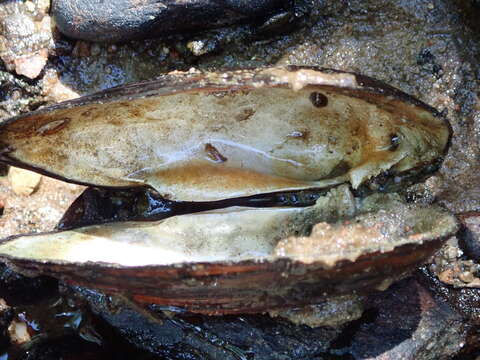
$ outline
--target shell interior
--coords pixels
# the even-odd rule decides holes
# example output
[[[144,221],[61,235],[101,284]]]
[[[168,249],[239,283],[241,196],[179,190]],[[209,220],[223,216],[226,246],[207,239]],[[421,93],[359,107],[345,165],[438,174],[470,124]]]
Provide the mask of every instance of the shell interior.
[[[295,71],[277,69],[269,72],[229,74],[234,85],[225,84],[226,76],[208,77],[208,84],[197,79],[194,86],[180,76],[165,83],[150,83],[125,99],[125,89],[59,105],[12,119],[0,128],[0,153],[4,160],[18,166],[28,167],[73,182],[112,187],[150,185],[168,199],[186,201],[209,201],[282,191],[329,187],[348,182],[355,188],[373,177],[388,171],[392,176],[429,164],[442,157],[447,147],[450,131],[445,121],[423,107],[380,92],[362,89],[351,74],[336,74],[335,84],[345,82],[348,86],[332,86],[332,75],[324,72],[302,69]]]
[[[73,263],[97,262],[112,266],[156,266],[177,265],[183,263],[201,263],[214,262],[229,263],[247,260],[270,261],[284,257],[305,263],[318,263],[328,268],[333,267],[338,262],[347,260],[353,261],[359,256],[376,252],[388,252],[399,246],[442,238],[456,230],[457,225],[453,217],[438,207],[424,207],[404,204],[385,195],[369,197],[359,205],[344,185],[330,191],[326,196],[320,197],[315,206],[304,208],[279,208],[259,209],[230,207],[226,209],[175,216],[156,222],[124,222],[90,226],[48,234],[21,236],[0,244],[0,256],[12,259],[27,259],[40,262]],[[345,218],[351,218],[345,224]]]

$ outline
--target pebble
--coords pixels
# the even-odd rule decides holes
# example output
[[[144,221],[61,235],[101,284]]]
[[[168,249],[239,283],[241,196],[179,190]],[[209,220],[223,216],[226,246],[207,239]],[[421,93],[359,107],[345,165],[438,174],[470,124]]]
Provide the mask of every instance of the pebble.
[[[107,51],[108,53],[113,54],[117,52],[118,51],[118,47],[114,44],[112,44],[107,47]]]
[[[43,84],[42,89],[43,89],[42,94],[50,101],[55,102],[60,102],[69,100],[80,97],[79,93],[74,90],[67,85],[62,83],[57,72],[52,69],[46,71],[44,76],[42,80]]]
[[[73,50],[72,55],[76,57],[87,57],[91,55],[90,46],[91,45],[87,42],[83,41],[77,41]]]
[[[443,282],[448,284],[452,284],[454,279],[454,272],[452,269],[448,269],[443,271],[439,274],[438,275],[439,280]]]
[[[28,342],[31,338],[28,332],[28,328],[26,323],[22,321],[12,321],[12,322],[8,328],[8,331],[11,342],[15,344],[20,345]]]
[[[33,13],[35,10],[35,4],[31,1],[26,1],[25,4],[25,6],[28,11]]]
[[[8,175],[8,179],[11,187],[14,193],[18,195],[24,196],[28,196],[34,193],[38,189],[41,179],[41,175],[24,169],[14,167],[10,167]]]
[[[458,249],[456,247],[450,246],[445,253],[446,258],[449,260],[455,260],[458,256]]]
[[[40,11],[44,13],[48,13],[50,9],[50,0],[38,0],[36,1],[37,7]]]
[[[21,57],[14,59],[15,70],[18,75],[22,75],[27,77],[31,79],[35,79],[41,72],[45,66],[47,62],[48,58],[48,53],[47,49],[41,49],[35,53],[28,56]]]
[[[480,212],[471,212],[467,213],[461,214],[459,217],[462,225],[461,229],[457,235],[459,239],[459,244],[461,248],[469,259],[471,259],[477,262],[480,262]]]
[[[470,283],[475,279],[473,274],[471,273],[473,272],[466,271],[459,273],[459,278],[462,282],[466,283]]]
[[[194,56],[200,56],[216,51],[218,47],[218,45],[217,41],[213,40],[194,40],[189,42],[188,42],[186,46],[191,51]]]

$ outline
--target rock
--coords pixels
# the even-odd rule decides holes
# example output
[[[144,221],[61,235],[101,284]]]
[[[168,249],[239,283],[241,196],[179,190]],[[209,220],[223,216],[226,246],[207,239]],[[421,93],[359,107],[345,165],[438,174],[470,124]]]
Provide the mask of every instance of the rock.
[[[58,0],[53,2],[52,15],[60,31],[69,37],[91,41],[117,42],[146,37],[155,37],[184,31],[197,30],[219,27],[235,23],[260,21],[274,14],[293,10],[293,1],[287,0],[253,0],[249,1],[237,0],[218,1],[214,0],[168,0],[159,2],[158,0],[145,0],[140,2],[135,0],[100,1],[98,0]]]
[[[346,295],[331,298],[325,303],[306,306],[302,308],[297,308],[285,310],[273,310],[268,312],[270,316],[275,317],[279,316],[289,320],[293,323],[298,325],[303,324],[311,327],[326,326],[336,327],[360,318],[363,314],[364,308],[365,297],[357,295]]]
[[[343,325],[312,327],[296,324],[280,317],[271,318],[263,314],[234,316],[207,316],[184,313],[178,309],[154,305],[141,309],[121,298],[108,296],[96,291],[75,286],[70,288],[76,301],[86,301],[94,314],[124,340],[140,349],[154,355],[171,359],[185,359],[186,354],[196,354],[197,358],[220,359],[282,360],[295,358],[306,359],[414,359],[418,360],[449,359],[470,345],[469,337],[473,328],[451,307],[435,297],[414,278],[401,281],[382,293],[373,294],[362,300],[366,310],[360,318]],[[345,298],[343,302],[347,303],[349,299]]]
[[[146,358],[138,357],[138,354],[130,354],[125,352],[123,348],[115,348],[105,349],[94,343],[85,340],[79,336],[73,336],[68,334],[59,339],[52,339],[45,337],[32,338],[32,341],[22,346],[24,348],[28,348],[28,351],[17,351],[13,350],[8,352],[8,359],[25,360],[57,360],[61,359],[76,360],[114,359],[134,359],[143,360]]]
[[[458,234],[459,244],[460,247],[469,258],[476,261],[476,262],[480,262],[480,212],[469,212],[469,213],[460,214],[459,218],[461,222],[461,228]]]
[[[93,328],[92,317],[87,313],[83,313],[82,309],[76,308],[74,303],[62,297],[59,293],[56,281],[44,277],[28,278],[12,271],[0,264],[0,350],[3,358],[22,360],[91,359],[144,359],[134,354],[125,354],[123,349],[117,349],[118,343],[108,349],[101,344],[101,339]]]
[[[186,46],[192,53],[195,56],[200,56],[217,51],[217,49],[219,45],[217,41],[213,40],[193,40],[189,42],[188,42]]]
[[[8,165],[7,165],[3,163],[1,163],[0,166],[0,177],[6,176],[8,173]]]
[[[72,54],[73,56],[78,57],[87,57],[91,55],[90,45],[91,44],[85,41],[77,41],[73,49]]]
[[[0,264],[0,298],[4,299],[9,305],[29,304],[42,301],[48,298],[57,296],[58,292],[58,282],[51,278],[41,276],[39,277],[26,277],[16,272],[2,264]],[[0,307],[0,315],[1,313],[1,305]]]
[[[8,175],[9,182],[12,189],[17,195],[27,196],[32,194],[37,190],[41,180],[41,175],[21,168],[10,167]]]
[[[33,79],[39,76],[47,61],[48,57],[48,50],[54,47],[50,18],[47,13],[48,7],[44,0],[34,0],[36,1],[16,2],[4,2],[0,3],[0,26],[3,30],[0,36],[0,56],[9,71],[14,71],[18,74]]]
[[[37,52],[33,54],[27,56],[19,57],[14,59],[15,69],[16,73],[27,77],[33,79],[37,77],[43,69],[47,61],[48,57],[48,52],[46,49],[42,49]]]
[[[31,338],[28,332],[27,324],[23,321],[12,321],[12,322],[8,328],[8,331],[11,342],[16,345],[21,345],[30,341]]]
[[[322,327],[312,328],[301,325],[296,325],[279,317],[274,319],[266,315],[224,316],[210,316],[176,313],[176,309],[152,305],[149,309],[139,309],[121,298],[107,296],[99,292],[79,287],[73,287],[74,296],[88,303],[91,311],[125,341],[140,349],[160,358],[176,360],[189,358],[219,360],[236,360],[240,359],[263,360],[281,360],[297,358],[304,359],[311,359],[327,350],[329,345],[340,332],[340,328]]]
[[[80,96],[77,92],[61,82],[57,72],[52,69],[46,71],[43,80],[43,89],[42,94],[50,101],[54,102],[58,102],[70,100],[76,98]]]
[[[439,278],[426,266],[421,268],[416,276],[420,281],[423,284],[435,293],[437,297],[448,303],[451,307],[457,311],[469,322],[476,325],[480,325],[480,289],[476,288],[461,287],[456,288],[439,280]]]
[[[475,216],[465,220],[462,229],[458,234],[458,238],[455,236],[449,239],[445,244],[435,255],[432,260],[432,264],[429,267],[430,271],[444,284],[451,285],[456,288],[468,287],[475,288],[480,288],[480,265],[475,257],[470,256],[467,259],[464,254],[474,254],[475,250],[476,242],[474,233],[469,234],[472,230],[475,231],[475,226],[478,220]],[[462,236],[464,239],[463,249],[468,250],[464,252],[458,245],[462,246]],[[469,223],[470,229],[464,224]]]
[[[2,298],[0,298],[0,345],[4,345],[8,340],[7,338],[8,328],[12,320],[14,315],[13,310],[10,306],[7,305],[6,301]]]
[[[336,345],[339,351],[343,354],[348,353],[352,359],[376,359],[381,360],[408,359],[422,360],[439,359],[450,359],[461,351],[465,345],[470,327],[458,313],[441,301],[435,299],[427,289],[414,279],[410,278],[396,284],[385,292],[372,297],[369,312],[364,314],[361,319],[351,324],[349,328],[344,330],[343,336]]]

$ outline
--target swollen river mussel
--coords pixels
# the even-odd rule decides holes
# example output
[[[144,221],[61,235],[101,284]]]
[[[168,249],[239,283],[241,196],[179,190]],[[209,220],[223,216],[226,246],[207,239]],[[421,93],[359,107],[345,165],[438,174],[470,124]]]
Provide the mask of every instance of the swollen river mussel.
[[[213,73],[173,73],[152,81],[115,88],[9,119],[0,126],[0,154],[2,161],[72,182],[93,186],[74,203],[55,232],[7,238],[0,245],[0,257],[22,272],[49,275],[70,282],[124,295],[136,301],[184,308],[190,311],[214,314],[250,312],[320,302],[328,296],[383,289],[429,257],[457,227],[456,220],[441,208],[402,203],[395,191],[426,178],[439,167],[449,145],[450,126],[435,110],[408,95],[375,80],[355,74],[318,68],[288,67]]]

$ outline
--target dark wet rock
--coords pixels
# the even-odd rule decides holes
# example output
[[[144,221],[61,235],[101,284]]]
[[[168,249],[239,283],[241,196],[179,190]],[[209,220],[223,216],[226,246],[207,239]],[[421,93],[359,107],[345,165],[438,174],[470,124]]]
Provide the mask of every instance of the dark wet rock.
[[[421,284],[430,289],[437,299],[447,304],[458,313],[462,316],[467,332],[462,351],[455,358],[456,360],[473,359],[477,359],[480,347],[480,288],[456,288],[441,281],[435,276],[433,272],[429,270],[428,266],[421,267],[415,276]]]
[[[330,351],[345,355],[350,355],[352,359],[414,359],[418,360],[427,359],[447,359],[458,353],[462,348],[470,328],[458,313],[442,302],[434,299],[428,290],[413,279],[407,279],[400,282],[384,293],[371,298],[370,309],[358,320],[351,323],[333,345]]]
[[[164,356],[170,359],[183,359],[193,355],[195,359],[211,359],[234,360],[246,358],[254,360],[266,360],[300,358],[309,359],[326,351],[330,343],[339,333],[339,329],[324,327],[313,329],[307,326],[298,326],[282,319],[272,319],[267,315],[249,315],[237,317],[231,316],[213,317],[175,313],[170,311],[174,309],[153,306],[148,309],[140,310],[119,298],[108,297],[101,293],[83,288],[74,287],[77,296],[87,301],[93,313],[112,327],[128,342],[156,356]]]
[[[264,36],[270,36],[287,33],[293,30],[296,24],[298,19],[293,11],[284,11],[270,17],[260,25],[257,27],[256,31],[257,35]]]
[[[14,314],[13,310],[5,301],[5,300],[0,298],[0,348],[7,345],[9,340],[8,337],[8,328],[14,316]]]
[[[187,43],[187,48],[191,51],[193,55],[198,56],[200,56],[218,51],[219,47],[219,42],[215,39],[201,39],[197,40],[192,40]]]
[[[361,317],[364,311],[366,297],[357,295],[348,295],[344,296],[332,297],[323,303],[303,307],[284,310],[272,310],[268,312],[270,316],[274,317],[278,316],[287,319],[291,322],[298,325],[307,325],[311,327],[327,326],[334,327],[338,327],[346,323],[356,320]]]
[[[58,281],[48,277],[27,277],[15,272],[10,268],[2,264],[0,267],[0,297],[5,299],[7,303],[20,304],[25,304],[37,302],[48,297],[55,296],[58,292]]]
[[[0,65],[0,122],[4,119],[17,114],[22,111],[27,111],[39,106],[43,101],[39,98],[40,91],[39,86],[30,83],[24,79],[17,75],[17,76],[5,71],[5,68]]]
[[[464,252],[466,256],[475,261],[480,263],[480,212],[472,212],[470,213],[462,214],[460,218],[462,226],[457,236],[459,239],[459,244],[461,248]]]
[[[9,359],[12,358],[18,360],[56,360],[60,359],[71,360],[95,360],[99,359],[106,360],[123,359],[113,355],[109,354],[108,351],[97,344],[86,341],[76,336],[66,336],[61,338],[50,341],[40,341],[30,344],[27,351],[20,353],[11,353]]]
[[[420,51],[420,52],[417,57],[417,64],[423,68],[421,69],[423,69],[432,73],[435,77],[440,78],[442,75],[443,71],[441,66],[436,63],[435,57],[432,53],[429,48],[425,48]]]
[[[293,0],[257,0],[253,1],[231,0],[219,2],[214,0],[199,0],[191,1],[169,0],[160,2],[156,0],[145,0],[141,1],[129,0],[103,1],[97,0],[54,0],[52,8],[52,14],[60,31],[69,37],[92,41],[105,41],[109,42],[124,41],[146,37],[150,38],[178,32],[219,27],[235,23],[257,21],[279,13],[293,12]]]
[[[313,328],[303,325],[298,325],[281,318],[272,319],[265,315],[217,316],[212,317],[182,313],[178,309],[152,305],[147,308],[140,309],[119,298],[108,297],[101,293],[78,287],[73,288],[77,298],[87,302],[93,312],[127,342],[155,356],[163,356],[173,360],[197,356],[193,358],[270,360],[279,359],[400,359],[449,359],[458,353],[474,339],[471,325],[451,307],[439,299],[435,299],[430,292],[415,279],[410,278],[402,281],[383,293],[370,296],[367,302],[368,309],[361,318],[343,326],[333,327],[326,326]]]
[[[6,359],[58,359],[62,357],[66,359],[74,359],[74,357],[66,357],[67,349],[76,354],[84,354],[87,348],[98,353],[106,352],[100,348],[101,342],[92,327],[88,313],[84,313],[73,303],[59,294],[57,281],[46,277],[28,278],[2,266],[0,272],[0,357]],[[79,355],[78,359],[90,359],[85,354],[85,358]]]

